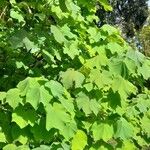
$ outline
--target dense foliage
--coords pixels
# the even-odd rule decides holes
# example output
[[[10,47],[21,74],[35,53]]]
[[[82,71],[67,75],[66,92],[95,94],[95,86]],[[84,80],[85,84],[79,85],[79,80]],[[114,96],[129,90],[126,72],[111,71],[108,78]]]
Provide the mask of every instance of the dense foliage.
[[[127,150],[144,149],[148,148],[150,141],[150,87],[149,83],[150,73],[150,59],[139,52],[132,50],[128,44],[122,38],[118,30],[109,25],[104,25],[100,28],[96,27],[94,20],[99,21],[95,15],[96,9],[96,0],[43,0],[39,1],[31,0],[22,1],[18,0],[12,0],[8,1],[0,1],[0,16],[1,20],[0,29],[0,103],[0,147],[4,150],[70,150],[101,150],[106,149],[111,150]],[[108,11],[113,10],[106,0],[99,0],[104,9]]]

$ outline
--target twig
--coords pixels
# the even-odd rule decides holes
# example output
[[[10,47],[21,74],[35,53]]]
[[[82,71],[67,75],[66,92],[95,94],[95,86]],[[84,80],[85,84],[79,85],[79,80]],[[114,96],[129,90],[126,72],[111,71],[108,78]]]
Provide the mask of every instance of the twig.
[[[1,19],[3,15],[4,15],[7,8],[7,6],[5,6],[5,7],[0,15],[0,19]]]

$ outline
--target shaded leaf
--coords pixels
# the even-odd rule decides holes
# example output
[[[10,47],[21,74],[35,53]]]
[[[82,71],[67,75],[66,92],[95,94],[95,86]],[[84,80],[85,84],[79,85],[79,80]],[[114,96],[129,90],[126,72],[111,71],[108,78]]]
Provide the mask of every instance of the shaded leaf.
[[[31,108],[26,108],[20,105],[20,106],[16,108],[12,115],[12,122],[16,122],[20,128],[23,128],[27,126],[28,125],[29,125],[33,126],[35,123],[37,119],[37,116],[35,110]]]

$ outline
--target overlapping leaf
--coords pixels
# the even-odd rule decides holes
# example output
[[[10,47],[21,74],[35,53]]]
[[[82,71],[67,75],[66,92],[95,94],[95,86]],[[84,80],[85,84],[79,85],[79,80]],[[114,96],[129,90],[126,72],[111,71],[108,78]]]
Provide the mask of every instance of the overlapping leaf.
[[[122,118],[120,118],[116,123],[116,127],[117,125],[115,135],[116,138],[122,138],[120,139],[125,140],[131,138],[133,136],[134,132],[132,124],[129,123],[126,119]]]
[[[61,81],[66,89],[72,88],[73,87],[78,88],[82,87],[82,84],[85,78],[83,74],[79,72],[74,70],[75,69],[69,69],[65,72],[62,72],[60,75]]]
[[[97,123],[95,122],[92,127],[91,130],[93,134],[93,137],[95,141],[98,141],[102,139],[106,142],[112,138],[113,138],[114,131],[113,126],[108,124],[109,123],[102,123],[104,122],[100,123]]]
[[[20,92],[16,87],[15,89],[11,89],[7,92],[6,97],[6,103],[7,101],[9,105],[14,109],[20,104],[18,103],[22,103],[22,98],[20,96]]]
[[[136,94],[137,90],[135,86],[133,84],[119,76],[117,77],[113,80],[112,87],[111,87],[114,92],[118,92],[121,98],[124,100],[129,96],[131,95],[129,94]]]
[[[84,149],[85,145],[86,147],[87,141],[87,137],[85,133],[81,130],[78,130],[74,137],[72,141],[72,150],[75,150]]]

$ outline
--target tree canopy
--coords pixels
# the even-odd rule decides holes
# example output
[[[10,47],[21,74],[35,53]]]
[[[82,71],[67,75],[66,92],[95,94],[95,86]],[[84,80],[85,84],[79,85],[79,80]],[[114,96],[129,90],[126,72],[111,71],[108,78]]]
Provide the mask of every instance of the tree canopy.
[[[129,44],[124,40],[118,29],[108,24],[105,24],[99,28],[95,24],[99,19],[96,15],[96,9],[97,0],[13,0],[0,1],[0,100],[0,149],[7,150],[104,150],[124,150],[149,149],[150,137],[150,59],[138,51],[131,48]],[[106,11],[112,11],[112,7],[107,0],[98,0]]]

